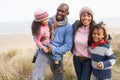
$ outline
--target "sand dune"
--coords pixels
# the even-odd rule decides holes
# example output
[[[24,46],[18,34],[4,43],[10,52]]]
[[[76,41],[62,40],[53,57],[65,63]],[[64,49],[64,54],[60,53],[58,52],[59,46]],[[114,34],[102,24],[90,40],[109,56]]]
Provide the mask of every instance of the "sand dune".
[[[116,34],[120,34],[120,26],[118,27],[113,27],[109,28],[110,33]]]
[[[0,51],[5,51],[11,49],[19,49],[32,48],[36,46],[33,40],[33,38],[31,34],[3,34],[5,35],[0,35]]]

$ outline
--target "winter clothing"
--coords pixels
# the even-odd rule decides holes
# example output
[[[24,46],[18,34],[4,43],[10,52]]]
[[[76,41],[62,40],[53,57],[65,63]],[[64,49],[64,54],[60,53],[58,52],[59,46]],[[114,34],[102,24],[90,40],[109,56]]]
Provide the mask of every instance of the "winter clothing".
[[[54,37],[54,29],[57,27],[63,26],[67,24],[68,20],[67,16],[65,19],[65,20],[57,22],[56,19],[56,17],[54,15],[52,18],[51,16],[51,20],[55,23],[50,24],[51,26],[50,30],[51,34],[51,38],[53,41]],[[57,24],[57,25],[56,26],[56,24]]]
[[[37,11],[36,10],[34,14],[35,20],[36,21],[38,22],[43,21],[49,18],[48,16],[50,15],[46,12],[48,11],[46,11],[39,9]]]
[[[50,38],[49,26],[48,25],[46,26],[40,26],[39,31],[40,34],[36,36],[36,37],[35,41],[38,47],[41,48],[45,46],[43,45],[48,45],[50,43],[50,39],[49,36]],[[41,37],[45,37],[46,39],[44,41],[40,41]]]
[[[80,22],[80,20],[76,20],[74,24],[73,25],[73,42],[74,40],[73,45],[71,52],[73,53],[73,61],[75,70],[77,77],[78,80],[89,80],[91,75],[92,68],[91,65],[91,61],[90,56],[88,51],[88,47],[87,43],[89,31],[89,27],[86,28],[84,27],[83,26]],[[82,46],[84,46],[84,50],[83,47]]]
[[[91,8],[89,7],[83,7],[80,11],[80,15],[81,17],[84,13],[88,13],[91,14],[92,18],[94,14]]]
[[[93,43],[91,48],[90,46],[90,50],[89,48],[91,55],[92,63],[93,71],[93,75],[99,79],[110,79],[112,74],[112,65],[115,64],[116,60],[115,61],[115,56],[110,46],[106,41],[102,40],[97,43],[95,45],[95,42],[93,46]],[[96,68],[96,64],[99,62],[103,63],[102,64],[102,69],[99,69],[97,66]]]
[[[67,22],[66,24],[59,27],[59,26],[54,29],[54,40],[53,38],[50,42],[50,45],[54,47],[52,47],[52,52],[51,54],[47,54],[43,52],[42,53],[40,49],[40,51],[37,58],[35,65],[35,67],[33,71],[33,73],[31,79],[32,80],[44,80],[44,72],[47,65],[48,64],[49,64],[52,71],[53,72],[54,80],[64,80],[64,76],[63,63],[62,59],[63,57],[63,53],[64,55],[67,51],[71,50],[72,46],[72,45],[73,29],[71,25]],[[62,70],[58,73],[55,72],[53,66],[54,68],[54,60],[52,60],[56,58],[57,60],[59,56],[60,58],[60,63],[59,63],[62,68]],[[50,25],[53,24],[54,20],[53,22],[53,19],[50,18],[50,22],[49,20]],[[58,57],[55,56],[57,55]]]
[[[76,33],[74,40],[75,48],[73,51],[74,55],[79,56],[89,57],[90,59],[90,56],[88,52],[88,44],[87,44],[89,32],[89,27],[87,27],[81,26],[83,27],[79,27],[77,32]]]
[[[50,44],[56,47],[58,48],[53,48],[52,53],[52,54],[56,54],[57,53],[63,55],[65,52],[70,50],[72,46],[73,30],[72,27],[68,22],[67,24],[60,27],[55,28],[54,31],[54,37],[56,37],[52,40],[51,40]],[[53,22],[51,18],[50,21],[51,24]],[[66,45],[63,45],[64,44]],[[64,46],[61,46],[62,45]]]

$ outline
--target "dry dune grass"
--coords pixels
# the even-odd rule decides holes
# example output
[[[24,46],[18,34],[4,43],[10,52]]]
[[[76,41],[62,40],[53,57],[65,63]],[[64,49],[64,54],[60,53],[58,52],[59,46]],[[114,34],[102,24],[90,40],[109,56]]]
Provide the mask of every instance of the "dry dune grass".
[[[33,69],[33,64],[31,62],[31,58],[32,60],[31,56],[33,56],[32,52],[35,50],[29,49],[25,50],[10,50],[9,52],[1,54],[0,57],[0,65],[1,63],[0,68],[0,80],[24,80],[30,76],[31,75],[32,67]]]
[[[33,54],[35,50],[29,49],[21,51],[18,50],[16,51],[17,50],[12,50],[6,53],[3,54],[5,55],[0,55],[1,56],[0,59],[0,80],[29,80],[30,77],[33,69],[34,64],[32,63],[31,62]],[[65,80],[76,80],[75,72],[73,67],[72,58],[72,54],[68,52],[64,57],[64,61],[65,67],[64,65],[65,71]],[[120,69],[119,71],[120,64],[119,66],[120,62],[118,61],[117,60],[117,64],[113,66],[113,76],[112,80],[119,80],[120,78],[119,73],[120,75]],[[48,66],[46,72],[45,76],[45,80],[53,80],[52,74]]]
[[[24,48],[19,48],[22,46],[15,46],[18,48],[14,49],[16,48],[8,49],[8,50],[4,52],[0,52],[0,80],[29,80],[30,77],[33,69],[34,65],[31,61],[32,61],[32,59],[35,49],[35,47],[32,40],[30,40],[32,41],[27,43],[26,40],[25,43],[21,44],[20,42],[21,45],[25,45],[29,44],[29,46],[24,46]],[[113,67],[113,73],[112,80],[119,80],[120,78],[119,73],[120,75],[120,68],[119,70],[120,64],[120,48],[119,50],[120,46],[120,34],[112,34],[113,39],[111,45],[115,53],[117,62],[116,63]],[[72,59],[72,55],[69,51],[66,55],[65,53],[64,60],[65,76],[65,80],[76,80],[75,72],[74,69]],[[45,78],[45,80],[52,80],[52,74],[49,68],[49,66],[46,71]],[[31,43],[32,45],[32,46],[30,45]],[[30,39],[32,38],[27,38]]]

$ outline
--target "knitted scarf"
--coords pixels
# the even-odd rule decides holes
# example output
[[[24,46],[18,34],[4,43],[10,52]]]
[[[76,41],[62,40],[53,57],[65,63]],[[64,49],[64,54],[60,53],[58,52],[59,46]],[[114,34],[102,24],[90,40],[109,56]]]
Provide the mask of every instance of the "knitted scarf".
[[[51,38],[53,41],[54,37],[54,30],[55,28],[63,26],[67,24],[68,22],[68,18],[67,17],[62,21],[58,21],[56,20],[56,16],[54,16],[50,18],[54,21],[53,22],[50,28]]]
[[[93,43],[91,44],[91,48],[94,48],[100,45],[100,44],[109,43],[105,40],[103,39],[97,42],[98,43]]]

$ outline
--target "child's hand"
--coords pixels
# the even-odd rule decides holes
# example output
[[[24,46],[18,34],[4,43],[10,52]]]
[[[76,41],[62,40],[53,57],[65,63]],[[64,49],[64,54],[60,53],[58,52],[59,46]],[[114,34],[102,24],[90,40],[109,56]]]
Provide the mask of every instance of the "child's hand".
[[[45,47],[42,48],[45,53],[48,53],[49,50]]]
[[[102,69],[102,63],[100,62],[99,61],[96,65],[97,68]]]
[[[40,40],[41,43],[43,41],[47,39],[46,38],[45,36],[42,36]]]
[[[50,53],[51,55],[52,51],[52,46],[49,45],[48,48],[48,53]]]

